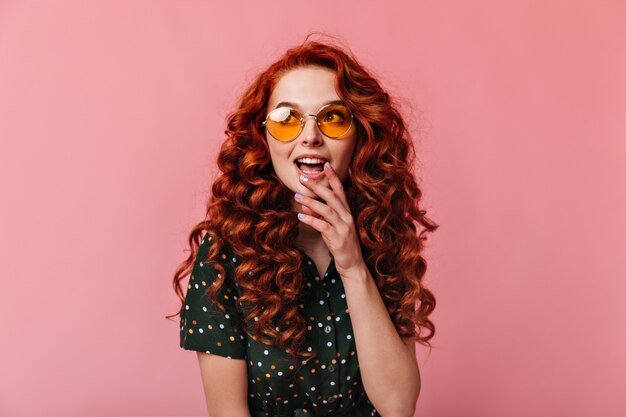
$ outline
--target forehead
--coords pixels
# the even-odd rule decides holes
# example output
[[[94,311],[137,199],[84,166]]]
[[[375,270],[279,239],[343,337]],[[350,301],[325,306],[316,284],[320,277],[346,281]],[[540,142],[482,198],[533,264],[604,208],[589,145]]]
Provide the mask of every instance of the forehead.
[[[336,75],[332,70],[320,67],[305,67],[291,70],[283,75],[276,84],[270,96],[268,108],[272,109],[282,102],[288,102],[292,103],[301,110],[315,111],[320,107],[327,102],[340,99],[335,90],[335,83]]]

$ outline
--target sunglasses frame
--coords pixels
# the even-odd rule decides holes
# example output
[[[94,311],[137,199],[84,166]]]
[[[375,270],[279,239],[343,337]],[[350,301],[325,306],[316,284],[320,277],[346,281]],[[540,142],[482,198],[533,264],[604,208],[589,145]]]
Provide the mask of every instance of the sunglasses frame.
[[[352,112],[346,105],[342,104],[333,103],[329,103],[321,107],[315,114],[311,113],[307,113],[300,116],[300,127],[299,129],[292,139],[286,140],[282,140],[274,137],[268,129],[268,133],[276,140],[280,142],[290,142],[296,139],[301,133],[304,127],[306,117],[311,116],[315,118],[316,124],[321,133],[325,136],[333,139],[338,140],[349,132],[352,126],[353,122],[354,116]],[[344,133],[336,137],[332,137],[327,135],[322,132],[318,118],[318,116],[322,110],[330,106],[344,106],[350,115],[350,124]],[[269,112],[265,119],[261,124],[261,126],[267,128],[267,121],[270,115],[275,111],[285,107],[281,106],[276,108]],[[298,110],[290,107],[286,107],[292,110],[299,114]]]

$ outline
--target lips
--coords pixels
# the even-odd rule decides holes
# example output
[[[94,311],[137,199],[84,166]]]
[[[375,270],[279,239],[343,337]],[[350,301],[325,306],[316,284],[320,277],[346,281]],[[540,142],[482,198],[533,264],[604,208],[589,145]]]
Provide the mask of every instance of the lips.
[[[313,174],[304,172],[300,169],[296,163],[294,163],[294,167],[295,166],[297,170],[299,175],[301,174],[311,179],[316,180],[323,178],[325,175],[325,173],[323,169],[321,172]]]

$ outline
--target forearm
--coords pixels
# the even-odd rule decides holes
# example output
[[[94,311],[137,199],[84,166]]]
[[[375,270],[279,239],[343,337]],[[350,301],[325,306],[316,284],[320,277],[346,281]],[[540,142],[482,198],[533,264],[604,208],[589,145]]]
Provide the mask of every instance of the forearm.
[[[420,375],[413,348],[409,349],[405,344],[395,328],[376,285],[367,267],[364,263],[361,269],[353,271],[349,277],[342,277],[349,312],[352,324],[360,370],[364,388],[370,401],[383,417],[392,416],[411,416],[416,404],[420,389]]]

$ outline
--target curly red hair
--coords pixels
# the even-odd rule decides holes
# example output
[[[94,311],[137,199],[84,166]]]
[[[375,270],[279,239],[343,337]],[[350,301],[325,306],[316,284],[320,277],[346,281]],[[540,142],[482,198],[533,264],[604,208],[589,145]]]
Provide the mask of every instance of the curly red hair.
[[[295,245],[300,223],[290,205],[293,193],[279,179],[274,171],[262,125],[271,92],[282,75],[293,69],[308,66],[324,67],[336,72],[336,92],[354,113],[358,140],[344,188],[360,239],[364,259],[373,277],[399,335],[403,338],[412,337],[418,342],[431,347],[429,340],[435,335],[435,327],[429,317],[435,307],[435,297],[422,283],[427,261],[421,256],[426,233],[436,230],[439,226],[427,218],[418,205],[422,194],[411,169],[415,161],[415,152],[412,140],[401,115],[387,93],[348,50],[328,42],[309,40],[310,33],[303,43],[292,48],[258,76],[241,96],[236,110],[227,116],[226,138],[221,147],[217,161],[221,173],[212,184],[212,195],[207,204],[205,220],[194,226],[189,237],[190,255],[175,272],[173,284],[181,303],[180,310],[169,318],[180,314],[184,306],[184,295],[181,282],[192,270],[205,231],[214,241],[206,259],[220,274],[215,285],[209,286],[208,296],[224,311],[216,295],[224,282],[226,272],[218,258],[227,244],[240,260],[233,277],[242,293],[237,302],[247,321],[257,316],[251,337],[261,343],[275,346],[297,357],[309,359],[317,355],[302,349],[306,331],[306,322],[299,312],[299,297],[306,284],[302,271],[303,256]],[[416,223],[423,228],[418,235]]]

